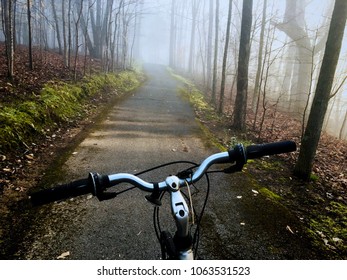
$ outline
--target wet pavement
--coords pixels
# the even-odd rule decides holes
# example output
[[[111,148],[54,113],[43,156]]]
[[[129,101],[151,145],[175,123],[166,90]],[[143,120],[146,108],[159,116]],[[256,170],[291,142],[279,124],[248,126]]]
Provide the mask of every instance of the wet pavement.
[[[63,166],[64,182],[85,177],[91,171],[106,174],[122,172],[135,173],[166,162],[184,160],[200,162],[209,155],[218,151],[203,143],[202,135],[190,105],[179,97],[178,92],[179,83],[170,76],[165,67],[152,65],[145,68],[148,78],[147,82],[129,97],[117,103],[70,154]],[[66,259],[160,259],[160,249],[153,227],[153,206],[144,199],[146,193],[136,189],[124,193],[112,200],[100,202],[95,198],[87,196],[37,208],[30,228],[17,255],[25,259],[55,259],[65,253]],[[283,207],[253,191],[252,179],[245,173],[230,175],[217,173],[210,175],[211,185],[210,194],[202,224],[198,255],[200,259],[311,259],[317,258],[303,234],[300,222]],[[146,181],[161,181],[167,176],[188,166],[181,164],[153,171],[142,176]],[[201,209],[206,191],[206,182],[197,184],[199,191],[193,188],[194,207]],[[165,198],[160,215],[163,228],[173,229],[168,202]],[[126,184],[114,188],[118,190],[127,188]]]

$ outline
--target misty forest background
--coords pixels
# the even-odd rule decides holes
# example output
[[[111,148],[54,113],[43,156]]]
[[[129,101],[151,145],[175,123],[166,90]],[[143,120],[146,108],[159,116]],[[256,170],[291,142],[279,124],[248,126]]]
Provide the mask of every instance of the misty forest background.
[[[230,116],[230,126],[241,131],[251,129],[261,136],[265,120],[271,119],[275,127],[278,114],[286,114],[300,122],[299,135],[311,150],[300,156],[298,162],[307,166],[296,165],[297,173],[307,177],[311,170],[313,158],[320,136],[320,129],[339,139],[347,140],[347,44],[345,28],[347,3],[343,0],[305,0],[258,0],[189,0],[59,0],[1,0],[1,24],[0,29],[1,55],[5,57],[6,65],[2,65],[0,91],[9,99],[12,85],[20,85],[22,78],[19,69],[25,67],[29,72],[50,59],[47,50],[61,55],[61,67],[76,80],[88,74],[92,63],[97,62],[101,72],[108,73],[136,68],[143,63],[157,63],[164,64],[191,79],[206,93],[206,98],[221,115]],[[16,53],[23,52],[24,44],[27,61],[24,65],[16,60]],[[31,93],[22,91],[23,96]],[[316,115],[312,113],[314,106]]]

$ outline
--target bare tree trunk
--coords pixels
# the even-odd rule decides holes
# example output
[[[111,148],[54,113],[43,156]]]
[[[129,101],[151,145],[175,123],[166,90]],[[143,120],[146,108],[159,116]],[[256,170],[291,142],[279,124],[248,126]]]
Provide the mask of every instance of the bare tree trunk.
[[[31,5],[30,0],[27,0],[27,10],[28,28],[28,39],[29,57],[29,66],[30,70],[33,70],[33,63],[32,46],[32,34],[31,17]]]
[[[79,10],[77,15],[77,19],[75,23],[75,33],[76,31],[75,38],[75,48],[74,65],[74,79],[77,80],[77,71],[78,53],[79,47],[78,43],[79,39],[79,24],[81,17],[83,9],[83,0],[78,1],[80,2],[80,4]]]
[[[267,0],[264,0],[263,5],[263,10],[261,28],[259,43],[258,60],[256,76],[255,83],[252,100],[252,108],[254,112],[256,111],[257,101],[257,96],[259,92],[260,85],[259,83],[260,79],[260,75],[262,71],[262,66],[264,38],[265,26],[266,20]]]
[[[119,31],[119,23],[118,25],[120,10],[121,12],[121,7],[123,3],[123,0],[121,0],[119,3],[117,12],[114,19],[114,27],[113,38],[111,46],[111,59],[112,69],[114,72],[117,65],[118,67],[117,62],[118,64],[118,59],[116,59],[116,50],[118,50],[118,43],[117,39]],[[118,51],[117,54],[118,56]]]
[[[246,116],[247,102],[248,80],[248,71],[250,51],[250,38],[252,23],[252,14],[253,0],[243,0],[242,18],[241,27],[241,32],[239,52],[238,66],[237,85],[237,93],[235,103],[235,107],[233,125],[237,130],[244,131],[246,128]]]
[[[55,25],[56,35],[58,44],[59,54],[61,54],[63,53],[62,48],[61,38],[60,31],[59,23],[56,10],[55,4],[55,0],[51,0],[51,3]],[[30,0],[27,1],[30,2]]]
[[[336,0],[331,20],[328,37],[326,44],[325,52],[316,89],[315,95],[313,100],[309,117],[301,145],[299,157],[295,167],[295,174],[305,179],[309,179],[313,166],[313,162],[318,145],[322,129],[322,127],[327,109],[331,91],[336,68],[340,52],[347,14],[347,1],[343,0]]]
[[[20,44],[19,45],[23,44],[23,28],[24,24],[23,21],[23,17],[25,14],[25,9],[23,6],[20,12],[19,21],[14,24],[19,27],[16,28],[15,36],[16,38],[16,44]]]
[[[174,68],[175,66],[175,57],[176,49],[175,51],[176,44],[175,40],[176,38],[176,32],[177,32],[175,20],[176,6],[176,0],[171,0],[171,9],[170,28],[170,34],[169,59],[169,63],[170,67]]]
[[[72,35],[71,18],[71,7],[72,3],[70,2],[73,0],[69,0],[68,4],[68,50],[67,65],[69,69],[71,66],[71,62],[72,44]]]
[[[343,134],[346,129],[347,123],[347,108],[345,114],[340,130],[339,133],[339,139],[343,139],[344,135],[345,134]]]
[[[131,48],[130,61],[130,65],[131,69],[133,67],[133,63],[138,59],[139,59],[140,54],[139,47],[139,41],[141,26],[141,15],[143,7],[143,1],[140,1],[135,3],[135,7],[134,24],[132,40]]]
[[[17,12],[16,14],[17,4],[17,0],[12,0],[13,4],[12,5],[12,18],[13,26],[12,30],[13,34],[12,37],[13,35],[13,51],[15,54],[17,42],[16,37],[16,16]]]
[[[84,36],[84,62],[83,75],[86,75],[87,59],[87,53],[89,49],[89,54],[90,54],[93,48],[93,47],[88,31],[88,27],[90,15],[90,10],[94,4],[95,3],[92,3],[88,2],[88,8],[86,12],[87,19],[84,18],[83,14],[82,12],[81,19],[81,23]]]
[[[312,48],[310,66],[310,71],[308,79],[309,86],[308,91],[307,97],[303,112],[302,120],[302,124],[301,139],[302,139],[304,134],[305,128],[306,123],[307,113],[309,106],[311,95],[312,95],[313,77],[315,70],[315,65],[314,61],[315,51],[316,44],[314,43]],[[314,39],[318,39],[317,38],[318,29],[316,32],[316,38]]]
[[[98,58],[102,59],[102,33],[101,14],[102,10],[101,5],[102,0],[97,0],[96,3],[96,25],[95,36],[94,38],[97,51]]]
[[[275,25],[278,29],[286,33],[296,45],[296,58],[297,62],[295,67],[296,71],[292,76],[297,78],[292,84],[292,90],[290,104],[290,111],[298,114],[301,116],[306,104],[307,96],[309,93],[310,84],[309,80],[311,67],[311,59],[312,45],[305,27],[305,1],[295,0],[286,0],[286,8],[283,23]],[[323,46],[321,42],[325,40],[324,36],[317,44],[317,46]],[[322,48],[320,47],[316,49],[316,53]]]
[[[221,82],[220,97],[219,102],[218,111],[220,114],[223,113],[224,101],[225,81],[226,77],[226,71],[227,57],[229,44],[230,34],[231,19],[232,9],[232,0],[229,0],[228,16],[226,34],[225,43],[223,59],[222,72]]]
[[[213,8],[213,0],[210,0],[209,3],[209,16],[208,29],[207,48],[207,59],[206,66],[207,70],[206,77],[206,88],[209,90],[211,90],[212,75],[212,50],[213,30],[213,21],[214,17]]]
[[[64,65],[67,66],[68,66],[68,46],[66,33],[66,13],[65,4],[65,0],[62,0],[62,14],[63,32],[63,53]]]
[[[10,1],[2,0],[2,4],[4,20],[4,27],[5,43],[6,49],[7,67],[8,69],[7,74],[10,79],[12,79],[14,75],[14,41],[13,24],[14,26],[13,19],[13,5],[12,1]]]
[[[192,21],[191,30],[190,47],[189,62],[188,66],[188,70],[190,74],[193,74],[194,69],[194,65],[195,45],[195,35],[197,20],[197,16],[200,2],[197,0],[193,0],[192,3]]]
[[[85,44],[87,48],[89,51],[90,56],[96,57],[95,56],[95,51],[94,46],[89,34],[88,29],[89,21],[91,13],[91,10],[95,2],[89,1],[88,5],[88,9],[86,13],[87,20],[82,13],[81,20],[81,27],[83,31],[85,40]]]
[[[219,0],[216,0],[215,20],[215,36],[214,49],[213,68],[212,87],[212,93],[211,100],[213,105],[215,106],[216,104],[217,76],[218,53],[219,31],[218,33],[219,25]]]
[[[265,55],[264,60],[262,64],[261,71],[261,82],[260,87],[262,86],[262,108],[263,110],[260,123],[258,134],[258,139],[260,139],[267,110],[268,110],[267,89],[267,84],[268,84],[270,68],[273,63],[276,59],[276,55],[271,61],[272,46],[273,46],[274,39],[274,35],[275,33],[273,28],[273,32],[271,38],[270,35],[270,30],[271,32],[270,28],[268,33],[265,51]],[[259,92],[256,110],[256,114],[254,123],[254,127],[256,126],[255,125],[259,108],[261,87],[260,89],[259,87]],[[266,68],[265,66],[266,63]]]

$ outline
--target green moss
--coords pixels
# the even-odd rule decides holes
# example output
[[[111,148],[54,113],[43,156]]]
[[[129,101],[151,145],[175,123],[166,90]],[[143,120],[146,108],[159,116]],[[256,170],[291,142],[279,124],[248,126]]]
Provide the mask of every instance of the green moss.
[[[198,120],[198,124],[202,133],[202,137],[204,141],[204,143],[208,146],[212,146],[217,148],[218,150],[223,151],[227,151],[227,148],[225,147],[221,144],[220,143],[207,127],[200,122]]]
[[[25,143],[29,138],[30,134],[38,130],[38,126],[35,126],[35,122],[31,116],[27,113],[22,111],[18,108],[12,107],[5,107],[0,109],[0,148],[3,148],[15,146],[17,141],[21,143]]]
[[[218,115],[215,111],[209,104],[205,98],[204,94],[199,90],[197,88],[192,81],[189,80],[173,72],[173,70],[169,68],[168,70],[175,79],[181,82],[183,86],[179,89],[179,93],[183,99],[187,100],[192,106],[194,109],[196,113],[200,113],[204,114],[204,119],[208,121],[209,120],[219,120],[220,117]]]
[[[319,176],[313,173],[311,173],[310,176],[310,181],[311,181],[315,182],[319,180]]]
[[[193,83],[189,80],[175,73],[173,69],[169,67],[167,69],[172,76],[177,80],[184,84],[185,85],[189,87],[195,87]]]
[[[128,92],[138,87],[143,79],[140,73],[133,71],[126,71],[116,74],[100,74],[86,77],[81,81],[77,83],[55,82],[49,82],[42,89],[39,95],[35,95],[32,100],[21,103],[16,102],[2,107],[0,103],[0,152],[4,153],[19,146],[24,145],[39,134],[43,134],[45,128],[49,128],[53,126],[57,123],[62,123],[71,121],[84,114],[84,104],[87,98],[92,96],[101,91],[116,89],[118,96],[122,93]]]
[[[84,95],[82,88],[76,85],[64,83],[52,83],[48,84],[42,89],[40,97],[41,103],[46,111],[45,113],[45,117],[55,122],[65,122],[70,120],[80,114],[82,110],[81,101],[83,99]]]
[[[143,79],[143,77],[141,73],[128,70],[129,71],[124,71],[119,73],[117,76],[113,76],[113,79],[114,87],[121,91],[126,92],[132,91],[133,90],[138,87]]]
[[[313,218],[310,221],[308,232],[313,239],[315,245],[325,250],[334,252],[336,254],[342,256],[347,256],[347,206],[343,204],[338,202],[332,201],[326,208],[328,212],[327,216],[318,214]]]
[[[262,186],[259,190],[260,193],[268,198],[272,200],[277,201],[282,199],[282,197],[268,189],[269,188],[263,187]]]
[[[273,158],[271,161],[263,160],[261,160],[261,165],[264,170],[273,171],[282,171],[283,167],[282,163],[279,161],[275,161]]]
[[[191,104],[195,111],[195,112],[199,114],[199,113],[204,115],[204,119],[208,121],[215,120],[219,120],[220,117],[217,114],[213,108],[209,105],[204,96],[202,92],[195,88],[195,86],[191,86],[190,84],[185,84],[185,86],[180,88],[179,92],[182,98],[186,100]]]

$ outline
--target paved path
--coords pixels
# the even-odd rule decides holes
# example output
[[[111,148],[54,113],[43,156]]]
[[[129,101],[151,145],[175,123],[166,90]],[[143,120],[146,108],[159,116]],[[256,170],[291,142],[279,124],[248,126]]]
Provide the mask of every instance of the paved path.
[[[201,134],[192,110],[188,104],[180,99],[177,94],[177,82],[166,72],[165,67],[153,66],[146,69],[149,78],[147,82],[130,97],[118,103],[80,144],[66,162],[63,167],[67,180],[85,177],[90,170],[103,174],[122,172],[135,173],[159,164],[177,160],[191,160],[199,162],[207,156],[216,151],[205,146],[200,138]],[[160,259],[160,249],[152,225],[153,206],[144,200],[145,193],[138,190],[133,190],[109,201],[98,202],[95,198],[86,197],[52,205],[41,208],[33,227],[27,238],[29,244],[25,246],[23,257],[31,259],[54,259],[66,252],[70,254],[67,258],[76,259]],[[250,182],[243,174],[230,176],[217,174],[212,176],[211,193],[203,223],[203,231],[200,244],[200,258],[207,259],[274,259],[313,258],[308,244],[300,237],[300,232],[293,234],[285,228],[289,225],[295,232],[297,221],[283,209],[276,206],[261,196],[254,196]],[[162,180],[169,174],[175,174],[182,166],[166,168],[163,173],[155,171],[143,176],[144,179],[155,181]],[[162,206],[163,226],[172,228],[169,208]],[[203,199],[204,188],[203,183],[201,192],[195,197]],[[201,203],[197,203],[197,208],[201,207]]]

